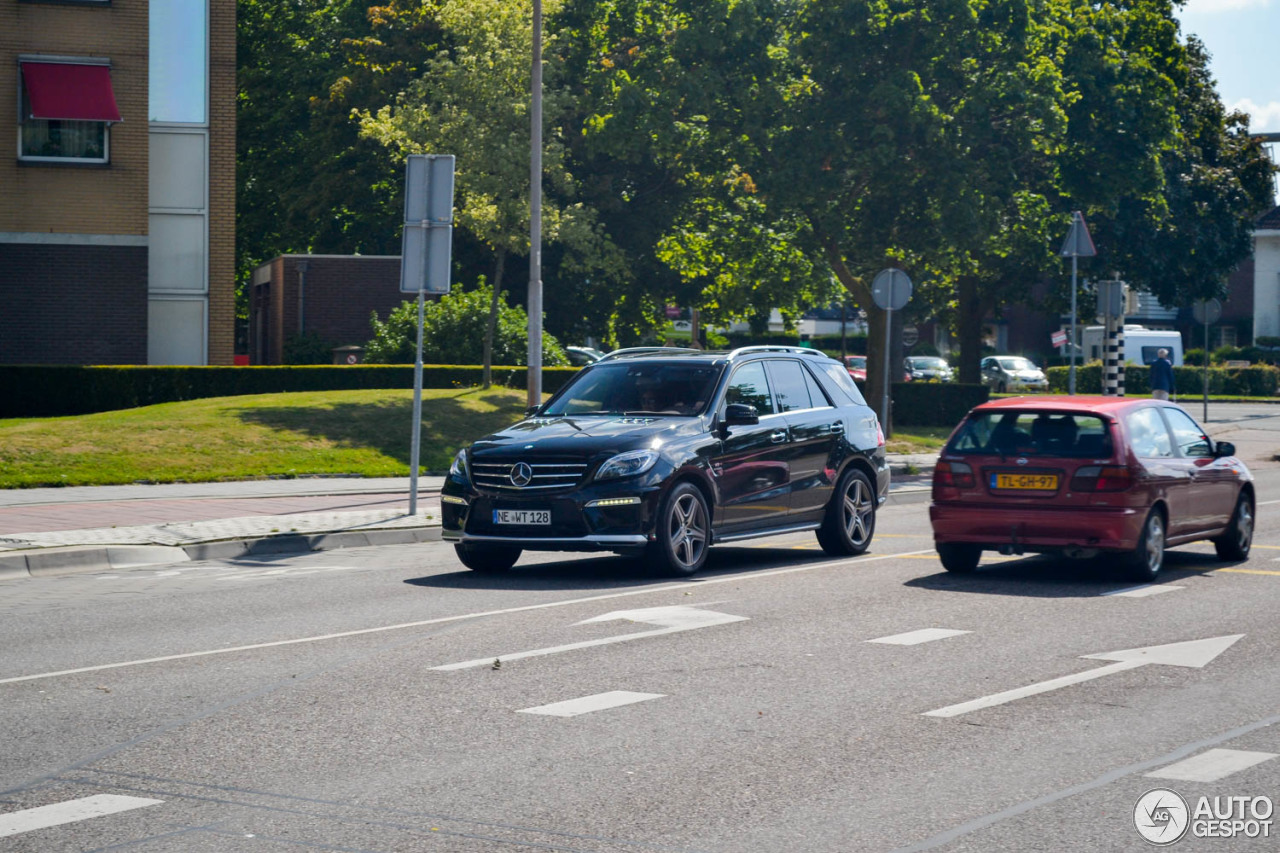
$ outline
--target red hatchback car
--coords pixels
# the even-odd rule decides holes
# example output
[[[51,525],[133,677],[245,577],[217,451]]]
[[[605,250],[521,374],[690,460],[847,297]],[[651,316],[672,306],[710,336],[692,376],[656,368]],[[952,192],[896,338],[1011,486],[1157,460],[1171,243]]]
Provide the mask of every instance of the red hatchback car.
[[[1244,560],[1249,554],[1254,528],[1255,496],[1251,474],[1230,443],[1211,440],[1193,418],[1175,404],[1142,398],[1029,396],[998,400],[974,408],[953,432],[935,467],[930,515],[937,550],[947,571],[967,573],[976,569],[983,549],[1009,554],[1049,552],[1082,559],[1109,552],[1120,556],[1128,578],[1150,582],[1162,568],[1165,547],[1210,539],[1223,560]]]

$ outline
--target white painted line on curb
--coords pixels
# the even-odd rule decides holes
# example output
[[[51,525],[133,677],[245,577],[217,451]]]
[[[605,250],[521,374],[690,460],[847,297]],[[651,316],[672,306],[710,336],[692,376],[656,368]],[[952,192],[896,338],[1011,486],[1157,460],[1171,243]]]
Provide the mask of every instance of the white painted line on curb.
[[[1148,584],[1102,593],[1099,597],[1113,596],[1118,597],[1148,597],[1170,591],[1184,589],[1185,587],[1179,586],[1156,584]]]
[[[898,645],[914,645],[970,633],[971,631],[934,628],[929,628],[865,641],[865,642]]]
[[[164,801],[126,796],[104,794],[0,815],[0,837],[4,837],[159,804]]]
[[[603,693],[516,711],[522,713],[562,717],[566,718],[659,698],[664,698],[665,694],[655,694],[624,691],[611,691]]]
[[[509,614],[570,606],[585,603],[703,587],[727,583],[735,583],[842,566],[857,565],[935,552],[931,548],[926,550],[826,561],[789,568],[763,571],[753,571],[721,577],[700,579],[668,585],[487,611],[483,611],[307,637],[193,652],[0,679],[0,684],[12,683],[163,662],[331,640]]]
[[[1213,749],[1144,775],[1148,777],[1197,782],[1213,782],[1278,756],[1272,753],[1224,749]]]

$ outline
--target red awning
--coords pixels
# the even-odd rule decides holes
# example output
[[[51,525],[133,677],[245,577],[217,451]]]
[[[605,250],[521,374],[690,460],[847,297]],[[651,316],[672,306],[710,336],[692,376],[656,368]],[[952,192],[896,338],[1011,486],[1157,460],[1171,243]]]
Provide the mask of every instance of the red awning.
[[[21,62],[22,76],[28,100],[30,118],[40,119],[121,122],[121,118],[111,85],[109,66],[99,64],[86,64]]]

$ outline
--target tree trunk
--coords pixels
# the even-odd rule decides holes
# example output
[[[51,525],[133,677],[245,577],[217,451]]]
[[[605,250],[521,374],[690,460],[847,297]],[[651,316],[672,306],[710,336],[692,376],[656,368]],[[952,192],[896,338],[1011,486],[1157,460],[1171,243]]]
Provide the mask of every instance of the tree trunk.
[[[505,248],[499,248],[496,254],[494,279],[492,285],[492,290],[490,307],[483,348],[483,376],[482,385],[485,390],[491,387],[491,373],[493,348],[498,312],[498,303],[504,269],[506,252]]]
[[[977,292],[977,281],[972,277],[964,276],[957,283],[957,333],[960,347],[959,382],[976,385],[981,383],[980,363],[982,355],[982,330],[985,311]]]

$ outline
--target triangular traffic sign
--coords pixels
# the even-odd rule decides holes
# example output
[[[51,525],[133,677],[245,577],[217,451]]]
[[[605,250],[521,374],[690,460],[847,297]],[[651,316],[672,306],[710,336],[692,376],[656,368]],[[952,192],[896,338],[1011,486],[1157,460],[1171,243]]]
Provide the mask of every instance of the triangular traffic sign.
[[[1096,257],[1097,253],[1086,224],[1080,211],[1075,211],[1070,229],[1063,244],[1060,254],[1065,257]]]

